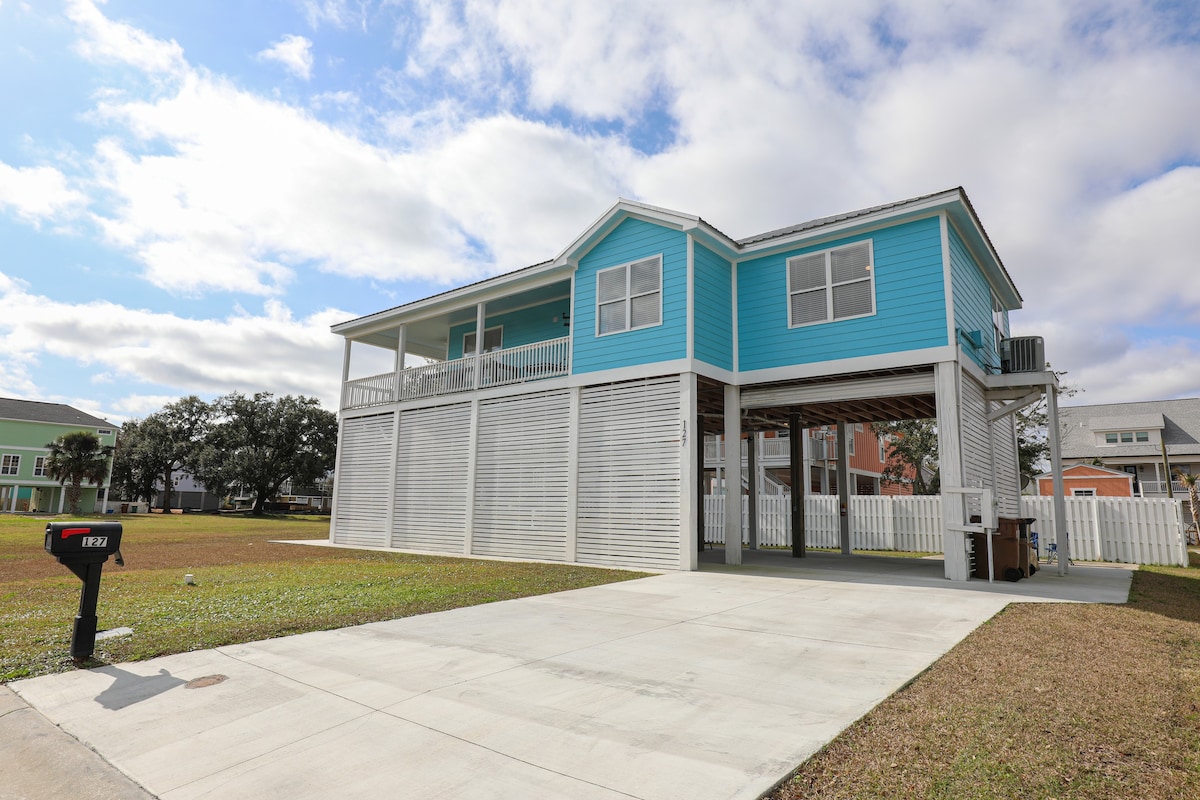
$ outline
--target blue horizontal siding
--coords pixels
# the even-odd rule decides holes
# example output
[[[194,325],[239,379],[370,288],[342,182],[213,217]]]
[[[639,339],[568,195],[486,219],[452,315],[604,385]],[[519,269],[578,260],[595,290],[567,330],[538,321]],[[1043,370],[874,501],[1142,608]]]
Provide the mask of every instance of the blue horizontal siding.
[[[954,227],[950,225],[949,237],[952,284],[956,329],[965,335],[973,331],[980,331],[983,344],[982,348],[975,348],[964,338],[963,352],[983,368],[998,371],[1000,362],[994,339],[992,312],[992,291],[983,273]],[[1007,318],[1004,329],[1007,335]]]
[[[573,370],[576,374],[684,358],[686,354],[687,272],[686,235],[682,232],[631,217],[623,221],[581,259],[575,278],[575,306],[572,320]],[[596,335],[596,274],[599,270],[662,254],[663,260],[662,325],[601,336]]]
[[[696,243],[693,248],[694,354],[696,359],[727,370],[733,370],[732,268],[730,263],[702,245]]]
[[[939,218],[927,218],[864,234],[742,262],[737,266],[738,302],[739,371],[762,369],[927,348],[948,344]],[[799,254],[817,252],[863,240],[873,240],[876,313],[871,316],[789,329],[786,266],[787,259]]]
[[[569,334],[562,321],[569,313],[569,298],[564,298],[517,311],[486,316],[485,327],[503,326],[502,347],[509,348],[559,338]],[[474,321],[450,327],[447,359],[455,359],[463,356],[463,335],[475,330],[476,325]],[[555,316],[560,321],[554,322]]]

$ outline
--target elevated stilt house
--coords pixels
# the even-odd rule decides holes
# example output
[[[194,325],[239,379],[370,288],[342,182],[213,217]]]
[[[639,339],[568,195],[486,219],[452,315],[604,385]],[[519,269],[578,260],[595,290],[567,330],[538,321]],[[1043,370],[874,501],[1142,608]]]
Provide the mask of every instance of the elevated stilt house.
[[[1039,340],[1009,340],[1008,312],[1021,306],[1020,296],[962,189],[955,189],[733,240],[699,217],[622,199],[550,261],[333,326],[345,340],[340,432],[331,535],[333,543],[449,554],[509,557],[670,570],[695,570],[702,531],[703,434],[716,433],[737,442],[746,431],[837,425],[844,444],[846,425],[935,416],[939,432],[947,578],[967,579],[973,514],[1017,517],[1020,486],[1012,412],[1049,392],[1052,415],[1057,381],[1046,369]],[[365,346],[391,351],[391,370],[352,379],[351,358]],[[742,542],[738,504],[726,503],[726,561],[740,564]],[[793,514],[793,553],[804,555],[803,515]],[[725,448],[727,469],[740,469],[738,448]],[[843,550],[849,551],[849,519],[843,519]]]

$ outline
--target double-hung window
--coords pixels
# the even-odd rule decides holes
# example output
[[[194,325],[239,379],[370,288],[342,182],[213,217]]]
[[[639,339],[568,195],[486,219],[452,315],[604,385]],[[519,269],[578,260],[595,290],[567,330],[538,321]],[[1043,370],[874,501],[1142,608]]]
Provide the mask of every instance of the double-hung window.
[[[47,457],[41,456],[37,456],[35,460],[33,472],[34,477],[45,477],[47,474],[46,463]]]
[[[597,276],[597,335],[603,335],[659,325],[662,320],[662,255],[598,271]]]
[[[829,250],[790,258],[787,262],[787,282],[789,317],[789,327],[793,327],[873,315],[875,311],[872,244],[870,240]]]
[[[0,457],[0,475],[15,475],[19,474],[20,456],[7,454]]]

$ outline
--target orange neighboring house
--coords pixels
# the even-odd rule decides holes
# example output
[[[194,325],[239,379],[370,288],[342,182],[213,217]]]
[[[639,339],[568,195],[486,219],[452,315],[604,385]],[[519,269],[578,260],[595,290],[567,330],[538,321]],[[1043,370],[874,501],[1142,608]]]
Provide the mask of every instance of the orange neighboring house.
[[[1134,497],[1133,477],[1130,473],[1088,464],[1075,464],[1064,468],[1063,473],[1064,496]],[[1037,476],[1038,494],[1042,496],[1053,496],[1053,481],[1050,472]]]

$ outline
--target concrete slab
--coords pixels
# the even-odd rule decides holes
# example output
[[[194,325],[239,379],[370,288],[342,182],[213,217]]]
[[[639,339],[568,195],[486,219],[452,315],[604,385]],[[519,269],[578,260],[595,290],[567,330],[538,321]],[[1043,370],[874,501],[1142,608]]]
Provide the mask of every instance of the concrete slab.
[[[940,561],[824,556],[798,561],[759,553],[737,568],[707,563],[701,572],[678,573],[556,594],[28,680],[12,684],[21,697],[138,783],[162,798],[303,798],[390,796],[477,798],[754,798],[1011,601],[1124,601],[1129,591],[1128,569],[1075,567],[1067,580],[1045,573],[1017,584],[951,583],[942,578]]]

